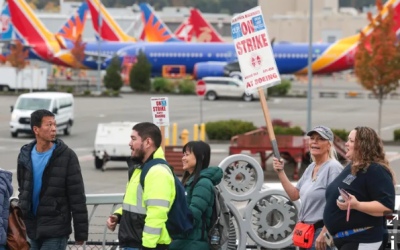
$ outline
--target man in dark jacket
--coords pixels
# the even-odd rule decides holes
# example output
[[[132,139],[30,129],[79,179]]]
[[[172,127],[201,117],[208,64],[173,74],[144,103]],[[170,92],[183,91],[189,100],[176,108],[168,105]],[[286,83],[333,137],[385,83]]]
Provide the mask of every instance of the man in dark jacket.
[[[18,157],[18,161],[17,176],[19,188],[19,205],[22,211],[27,231],[27,234],[31,242],[31,250],[66,250],[69,235],[72,233],[71,222],[72,217],[74,221],[75,242],[81,244],[88,239],[88,216],[86,204],[86,199],[83,180],[78,159],[74,151],[67,146],[62,140],[56,138],[56,121],[52,112],[45,110],[37,110],[31,114],[31,128],[35,135],[36,140],[22,147]]]
[[[10,202],[9,200],[13,193],[12,180],[12,173],[6,170],[0,169],[0,226],[0,250],[5,250],[5,247],[7,243],[8,220]]]

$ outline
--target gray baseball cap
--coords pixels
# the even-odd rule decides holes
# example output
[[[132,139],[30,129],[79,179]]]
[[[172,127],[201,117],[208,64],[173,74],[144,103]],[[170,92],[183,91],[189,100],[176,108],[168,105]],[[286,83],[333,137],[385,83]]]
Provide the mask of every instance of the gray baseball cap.
[[[315,127],[307,133],[307,136],[309,136],[314,132],[318,133],[323,138],[333,142],[334,138],[333,132],[332,132],[330,128],[323,126],[317,126]]]

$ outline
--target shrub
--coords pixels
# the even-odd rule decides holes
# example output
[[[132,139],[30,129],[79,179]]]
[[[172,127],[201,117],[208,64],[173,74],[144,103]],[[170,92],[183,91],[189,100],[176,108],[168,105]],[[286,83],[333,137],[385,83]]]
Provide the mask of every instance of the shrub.
[[[110,94],[110,90],[107,89],[103,91],[101,95],[104,96],[109,96]]]
[[[227,121],[222,121],[210,122],[206,123],[206,132],[209,140],[229,140],[234,136],[248,132],[254,130],[258,129],[257,128],[252,122],[247,122],[239,120],[225,120]]]
[[[334,135],[338,137],[344,141],[347,141],[348,140],[348,136],[350,132],[351,131],[347,131],[344,129],[331,129],[334,134]]]
[[[179,92],[183,94],[191,94],[195,93],[195,86],[194,82],[188,79],[185,79],[179,83]]]
[[[288,135],[299,136],[303,136],[304,134],[303,130],[298,126],[292,127],[288,127],[274,126],[274,131],[275,135]]]
[[[86,96],[90,96],[91,95],[91,91],[89,90],[85,90],[83,94]]]
[[[112,93],[112,95],[116,97],[117,95],[118,97],[120,92],[118,90],[114,90]]]
[[[55,91],[56,90],[55,85],[56,84],[48,84],[48,90],[51,91]]]
[[[66,92],[69,93],[73,93],[73,87],[67,87]]]
[[[394,141],[400,141],[400,129],[396,129],[395,131],[394,129]]]
[[[118,90],[123,86],[123,81],[121,75],[121,64],[118,56],[114,56],[110,64],[107,68],[106,70],[106,74],[104,77],[104,82],[105,86],[107,89]]]
[[[278,119],[274,119],[273,121],[272,119],[272,126],[288,127],[290,127],[290,122],[285,122],[282,120]]]
[[[291,81],[286,79],[282,79],[280,84],[274,86],[267,89],[268,96],[282,96],[286,95],[291,88]]]
[[[156,77],[153,83],[153,89],[157,92],[166,93],[170,93],[174,91],[174,84],[167,79],[159,77],[157,79]]]
[[[148,61],[146,55],[141,51],[140,50],[138,57],[137,55],[137,60],[136,64],[132,67],[130,72],[129,75],[129,79],[131,88],[137,91],[150,91],[151,89],[151,80],[150,82],[151,74],[151,65]]]

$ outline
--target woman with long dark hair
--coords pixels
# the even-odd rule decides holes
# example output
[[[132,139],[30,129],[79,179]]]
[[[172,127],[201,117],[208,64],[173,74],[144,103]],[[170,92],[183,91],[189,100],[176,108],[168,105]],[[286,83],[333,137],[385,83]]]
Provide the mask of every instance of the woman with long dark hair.
[[[214,194],[214,186],[220,184],[223,174],[222,169],[218,167],[209,167],[211,150],[209,145],[202,141],[190,141],[183,148],[183,156],[182,161],[185,172],[182,181],[186,191],[187,204],[190,210],[192,211],[194,219],[194,224],[193,231],[188,235],[175,235],[171,236],[173,240],[168,249],[209,250],[208,242],[207,229],[210,225],[213,205],[215,201]]]
[[[378,250],[381,246],[387,232],[383,222],[387,214],[393,213],[395,202],[395,179],[393,170],[390,168],[389,163],[385,156],[385,153],[382,141],[374,130],[368,127],[357,127],[349,134],[346,146],[347,150],[346,155],[350,162],[337,178],[328,186],[326,193],[326,204],[324,212],[324,222],[334,241],[335,246],[340,250]]]

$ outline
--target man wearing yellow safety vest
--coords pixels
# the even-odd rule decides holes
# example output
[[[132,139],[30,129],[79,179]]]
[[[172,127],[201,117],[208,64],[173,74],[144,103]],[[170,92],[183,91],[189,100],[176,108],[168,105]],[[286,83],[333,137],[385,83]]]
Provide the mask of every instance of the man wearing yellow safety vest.
[[[110,230],[114,231],[117,223],[120,224],[118,236],[121,247],[125,250],[164,249],[168,249],[171,239],[166,228],[166,222],[168,218],[168,213],[172,205],[176,195],[174,179],[168,166],[161,164],[154,165],[148,172],[144,180],[145,188],[143,189],[140,183],[140,174],[145,163],[153,159],[160,158],[164,159],[164,153],[160,147],[162,138],[160,129],[152,123],[144,122],[135,125],[132,130],[131,139],[129,145],[131,149],[131,162],[140,163],[135,165],[130,164],[129,177],[122,208],[117,210],[111,215],[107,221],[107,225]]]

